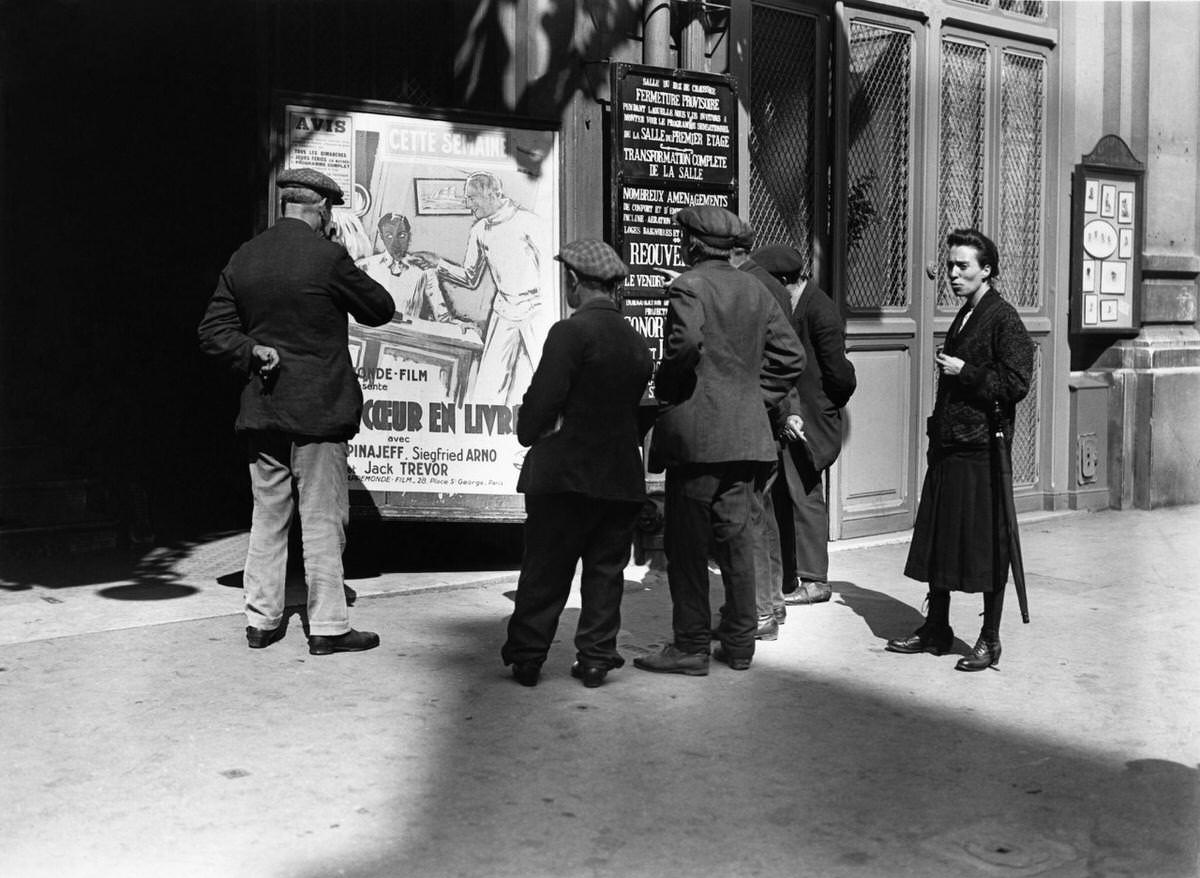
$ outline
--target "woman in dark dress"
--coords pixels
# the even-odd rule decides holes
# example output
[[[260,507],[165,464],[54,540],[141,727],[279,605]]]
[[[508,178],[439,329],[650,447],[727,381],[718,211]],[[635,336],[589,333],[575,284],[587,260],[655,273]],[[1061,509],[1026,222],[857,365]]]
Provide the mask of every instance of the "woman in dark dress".
[[[1001,654],[999,628],[1009,567],[1008,533],[991,438],[998,420],[1006,440],[1003,453],[1010,454],[1016,404],[1029,392],[1035,348],[1016,310],[1002,298],[994,283],[999,275],[999,260],[996,244],[975,229],[964,229],[948,234],[947,272],[954,294],[965,301],[949,328],[945,344],[935,357],[940,371],[934,412],[928,421],[928,465],[904,575],[929,584],[926,622],[910,636],[888,641],[886,649],[898,653],[947,652],[955,639],[948,618],[951,591],[983,593],[984,622],[975,648],[955,666],[958,670],[976,671],[997,665]]]

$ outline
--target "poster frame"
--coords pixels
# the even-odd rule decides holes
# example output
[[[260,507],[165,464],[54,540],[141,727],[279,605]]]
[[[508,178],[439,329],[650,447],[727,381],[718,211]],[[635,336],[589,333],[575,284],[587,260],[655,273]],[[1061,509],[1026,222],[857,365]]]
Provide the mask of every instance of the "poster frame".
[[[1100,139],[1095,148],[1075,165],[1072,184],[1069,307],[1069,333],[1076,336],[1136,337],[1141,329],[1141,264],[1144,235],[1144,165],[1135,158],[1123,140],[1115,135],[1106,135]],[[1109,223],[1113,237],[1113,252],[1101,259],[1087,250],[1085,228],[1097,220]],[[1116,261],[1124,275],[1119,292],[1113,286],[1114,281],[1105,267],[1112,268]],[[1082,268],[1091,261],[1093,276],[1090,284]],[[1132,205],[1132,216],[1120,216],[1120,209]],[[1115,316],[1118,308],[1128,314],[1128,322]]]
[[[554,190],[550,195],[553,213],[548,226],[553,246],[558,247],[563,239],[565,217],[563,207],[564,153],[561,121],[551,119],[417,106],[406,104],[303,91],[275,90],[271,93],[268,178],[266,215],[272,223],[278,218],[277,174],[286,166],[288,146],[288,107],[303,106],[340,113],[360,113],[476,127],[503,129],[507,136],[529,131],[552,145]],[[515,492],[515,476],[512,480],[514,490],[503,493],[489,493],[383,490],[351,486],[350,511],[352,520],[444,521],[490,523],[521,522],[525,517],[523,496]],[[546,325],[566,315],[565,296],[559,271],[553,269],[550,273],[552,288],[548,298],[556,309]],[[378,331],[362,327],[364,336]],[[457,214],[434,214],[454,218]],[[545,259],[551,262],[552,252]]]

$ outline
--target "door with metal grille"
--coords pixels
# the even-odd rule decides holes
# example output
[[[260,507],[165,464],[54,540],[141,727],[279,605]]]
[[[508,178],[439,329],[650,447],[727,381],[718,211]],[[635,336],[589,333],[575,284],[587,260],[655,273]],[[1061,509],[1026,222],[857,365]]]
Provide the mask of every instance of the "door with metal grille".
[[[943,265],[945,235],[954,228],[977,227],[996,241],[1002,258],[998,290],[1019,310],[1038,346],[1033,388],[1018,410],[1013,477],[1027,508],[1041,503],[1042,374],[1052,350],[1051,311],[1044,288],[1048,232],[1047,169],[1057,166],[1047,129],[1051,108],[1050,47],[1042,43],[1047,32],[1040,4],[978,1],[979,11],[960,12],[961,3],[942,3],[893,15],[844,7],[835,29],[840,48],[835,68],[832,254],[833,284],[847,319],[848,348],[859,375],[859,388],[847,411],[849,432],[833,487],[835,533],[846,537],[911,527],[924,468],[925,420],[932,408],[937,383],[932,351],[942,342],[959,305],[946,283]]]
[[[910,528],[924,469],[924,426],[937,386],[932,351],[943,339],[958,306],[944,280],[942,240],[953,227],[976,226],[998,242],[1003,266],[1001,292],[1017,307],[1038,344],[1034,387],[1018,410],[1013,477],[1027,508],[1040,502],[1044,413],[1052,410],[1040,389],[1052,353],[1052,308],[1044,288],[1053,187],[1047,178],[1058,162],[1048,130],[1055,113],[1050,61],[1056,38],[1043,3],[1012,0],[932,0],[915,4],[840,5],[836,12],[798,0],[763,0],[752,5],[749,46],[748,171],[749,214],[762,242],[789,241],[811,260],[813,275],[840,306],[846,319],[848,351],[858,373],[859,388],[846,411],[847,441],[830,479],[831,534],[835,539]]]

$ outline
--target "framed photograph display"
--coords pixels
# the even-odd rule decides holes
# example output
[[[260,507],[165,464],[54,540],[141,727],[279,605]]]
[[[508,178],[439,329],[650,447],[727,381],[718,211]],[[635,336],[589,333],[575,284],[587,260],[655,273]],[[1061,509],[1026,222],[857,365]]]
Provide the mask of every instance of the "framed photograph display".
[[[394,320],[377,328],[350,322],[348,355],[358,374],[364,399],[360,431],[348,444],[352,515],[358,517],[485,521],[523,521],[525,504],[515,488],[525,453],[515,436],[518,407],[539,359],[547,330],[564,312],[558,265],[560,214],[559,132],[556,123],[470,114],[324,96],[280,93],[275,96],[273,169],[269,199],[276,211],[275,174],[285,169],[309,166],[333,178],[350,197],[334,211],[335,236],[362,270],[387,289],[397,305]]]
[[[1073,334],[1102,334],[1133,337],[1140,329],[1141,298],[1140,285],[1140,242],[1143,236],[1143,166],[1119,137],[1107,134],[1075,168],[1072,196],[1072,249],[1070,289],[1070,329]]]

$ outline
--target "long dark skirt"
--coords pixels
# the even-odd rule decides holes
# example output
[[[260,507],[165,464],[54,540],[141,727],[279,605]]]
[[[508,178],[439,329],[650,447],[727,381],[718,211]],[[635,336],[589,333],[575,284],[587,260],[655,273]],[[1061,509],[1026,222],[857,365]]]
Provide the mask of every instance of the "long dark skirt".
[[[1002,504],[1003,500],[988,449],[953,451],[940,456],[928,468],[924,481],[911,544],[904,572],[910,578],[929,583],[933,588],[969,592],[989,592],[1005,587],[1009,567],[1008,532]]]

